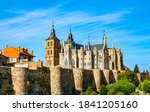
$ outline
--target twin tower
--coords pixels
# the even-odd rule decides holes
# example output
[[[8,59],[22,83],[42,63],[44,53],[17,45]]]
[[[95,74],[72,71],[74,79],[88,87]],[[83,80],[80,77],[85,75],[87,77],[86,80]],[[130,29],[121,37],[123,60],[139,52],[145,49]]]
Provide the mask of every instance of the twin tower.
[[[89,40],[88,43],[88,44],[83,45],[75,43],[71,30],[70,28],[70,32],[68,35],[68,39],[60,45],[60,41],[56,36],[54,26],[54,22],[52,22],[52,27],[50,35],[45,41],[45,50],[44,65],[47,67],[58,66],[64,68],[73,68],[92,69],[98,69],[102,70],[106,69],[111,70],[120,70],[120,71],[124,69],[123,60],[123,53],[122,53],[120,48],[118,49],[114,48],[114,47],[113,43],[111,48],[109,48],[107,46],[107,38],[104,32],[103,37],[103,39],[102,44],[97,44],[91,45]]]

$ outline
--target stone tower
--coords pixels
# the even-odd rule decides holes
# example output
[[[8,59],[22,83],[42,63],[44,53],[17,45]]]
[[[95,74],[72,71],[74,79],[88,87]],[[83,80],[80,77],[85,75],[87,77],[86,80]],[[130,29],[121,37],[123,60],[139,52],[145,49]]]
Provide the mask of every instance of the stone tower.
[[[54,21],[52,21],[52,26],[50,35],[45,41],[45,51],[44,64],[46,67],[55,66],[59,65],[59,55],[61,47],[60,45],[60,41],[56,36],[54,26]]]
[[[107,38],[105,34],[105,30],[104,29],[103,36],[103,46],[102,53],[103,51],[102,56],[103,59],[102,60],[102,69],[109,69],[109,64],[108,53],[107,42]]]
[[[123,62],[123,55],[120,48],[118,49],[117,50],[117,66],[118,70],[123,70],[124,69]]]

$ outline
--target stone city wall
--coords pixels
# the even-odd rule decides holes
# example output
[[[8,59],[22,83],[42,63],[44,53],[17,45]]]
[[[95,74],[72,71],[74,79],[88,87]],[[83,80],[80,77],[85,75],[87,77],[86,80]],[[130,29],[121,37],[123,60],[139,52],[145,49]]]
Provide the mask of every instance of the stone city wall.
[[[51,94],[58,94],[56,95],[63,94],[78,94],[79,92],[86,91],[86,89],[90,86],[97,91],[99,91],[100,87],[100,85],[104,85],[116,82],[118,77],[117,78],[119,71],[115,70],[111,71],[112,70],[100,70],[96,69],[90,70],[85,70],[78,68],[69,69],[58,67],[51,67],[50,70],[50,74],[51,80],[50,78],[51,86]]]
[[[3,85],[11,84],[13,86],[14,94],[21,95],[31,94],[32,95],[40,94],[50,94],[54,95],[69,94],[78,94],[83,91],[87,91],[85,90],[90,86],[97,91],[99,91],[101,85],[104,85],[116,82],[118,79],[118,75],[119,71],[115,70],[100,70],[96,69],[90,70],[86,70],[78,68],[69,69],[58,67],[44,68],[39,68],[36,70],[30,70],[26,68],[12,67],[11,68],[7,67],[0,67],[0,94],[2,89]],[[140,75],[138,73],[137,78],[140,83],[141,80]]]

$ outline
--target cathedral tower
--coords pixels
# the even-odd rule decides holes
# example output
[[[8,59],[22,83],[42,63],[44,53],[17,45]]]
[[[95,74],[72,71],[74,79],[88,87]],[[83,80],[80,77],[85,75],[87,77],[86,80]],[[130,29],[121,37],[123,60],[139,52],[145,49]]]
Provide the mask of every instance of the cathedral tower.
[[[59,55],[61,47],[60,46],[60,41],[56,36],[54,26],[54,20],[52,23],[52,27],[50,35],[45,41],[45,51],[44,64],[46,67],[55,66],[59,65]]]

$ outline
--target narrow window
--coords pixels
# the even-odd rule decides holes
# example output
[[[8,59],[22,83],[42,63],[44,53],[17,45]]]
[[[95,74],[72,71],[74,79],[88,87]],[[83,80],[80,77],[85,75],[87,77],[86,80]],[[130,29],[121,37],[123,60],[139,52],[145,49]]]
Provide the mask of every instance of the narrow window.
[[[49,50],[47,50],[47,55],[49,55]]]

